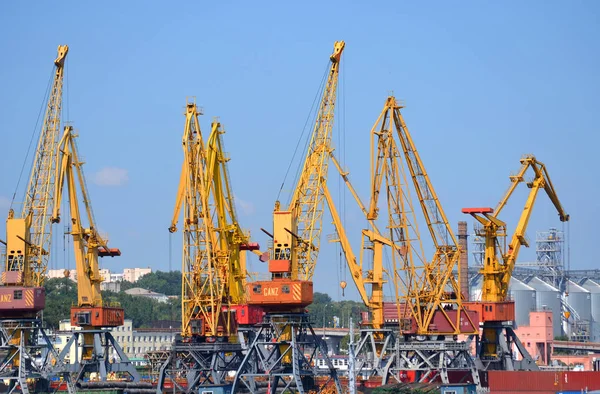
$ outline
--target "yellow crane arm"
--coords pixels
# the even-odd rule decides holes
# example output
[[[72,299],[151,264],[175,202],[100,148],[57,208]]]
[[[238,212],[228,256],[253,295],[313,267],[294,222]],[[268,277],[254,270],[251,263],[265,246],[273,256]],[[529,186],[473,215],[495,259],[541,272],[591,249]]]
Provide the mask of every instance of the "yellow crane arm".
[[[350,244],[343,225],[326,183],[324,181],[323,188],[324,194],[338,237],[354,282],[356,285],[362,300],[366,307],[370,305],[369,297],[366,291],[366,284],[363,277],[362,264],[362,254],[361,257],[361,261],[358,263]]]
[[[69,49],[67,45],[59,45],[54,63],[54,75],[40,134],[22,209],[21,219],[27,218],[27,238],[34,251],[51,250],[51,223],[50,216],[53,204],[54,180],[58,139],[60,132],[64,70],[65,61]],[[49,254],[34,252],[25,257],[23,268],[24,282],[26,286],[42,286],[45,280]]]
[[[202,113],[195,104],[188,103],[186,106],[185,116],[186,116],[184,131],[182,139],[182,144],[184,152],[184,158],[177,191],[174,212],[169,230],[172,234],[177,231],[177,224],[181,213],[181,209],[185,199],[188,179],[192,176],[189,172],[190,168],[194,168],[193,164],[198,158],[205,159],[204,143],[201,137],[197,139],[196,133],[200,133],[200,127],[197,117]],[[195,216],[193,212],[191,216]]]
[[[543,188],[552,202],[558,212],[561,222],[569,221],[569,216],[562,207],[544,164],[538,161],[532,156],[527,156],[522,161],[522,168],[515,180],[511,177],[512,183],[511,188],[501,203],[502,208],[514,190],[514,186],[523,181],[523,176],[526,170],[530,167],[534,170],[535,176],[532,182],[527,184],[531,189],[513,236],[509,244],[508,249],[503,257],[504,263],[503,271],[500,278],[502,299],[505,299],[508,294],[508,288],[517,257],[521,246],[529,247],[525,235],[526,231],[539,190]],[[495,210],[494,216],[497,217],[499,210]]]
[[[297,257],[292,265],[293,272],[291,277],[296,277],[301,280],[312,280],[320,245],[322,218],[324,199],[322,188],[323,182],[327,177],[329,157],[331,149],[331,132],[333,127],[334,113],[341,56],[345,46],[344,41],[337,41],[334,45],[334,52],[330,57],[331,65],[318,111],[316,120],[298,182],[295,188],[288,210],[292,212],[295,219],[297,228],[295,232],[302,241],[297,243]]]
[[[212,128],[207,143],[207,173],[211,174],[212,184],[208,186],[214,197],[216,211],[218,216],[221,245],[221,250],[229,254],[229,264],[226,270],[221,271],[227,275],[222,279],[227,282],[227,292],[230,302],[234,304],[242,304],[246,302],[246,296],[245,291],[247,274],[245,250],[249,250],[261,255],[257,244],[251,245],[249,235],[244,233],[239,223],[236,211],[233,192],[231,186],[227,164],[229,160],[225,153],[222,135],[226,132],[221,128],[221,123],[215,120],[212,124]]]
[[[396,101],[394,97],[388,97],[389,102],[388,105],[394,109],[394,120],[397,132],[413,182],[423,212],[433,241],[436,247],[450,247],[457,250],[457,241],[427,173],[399,109],[402,108]]]

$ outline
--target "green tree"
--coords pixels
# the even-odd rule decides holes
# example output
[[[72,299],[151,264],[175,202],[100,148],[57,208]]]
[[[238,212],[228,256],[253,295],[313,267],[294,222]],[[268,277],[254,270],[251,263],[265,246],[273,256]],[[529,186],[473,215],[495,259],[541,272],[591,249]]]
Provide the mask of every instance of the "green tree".
[[[46,306],[43,313],[43,317],[47,327],[58,328],[61,320],[70,319],[70,312],[71,306],[77,302],[77,284],[68,278],[52,278],[45,281],[46,301]]]
[[[157,271],[145,275],[139,278],[137,282],[130,287],[139,287],[167,295],[181,295],[181,271],[175,271],[167,272]],[[125,290],[122,286],[122,290]]]

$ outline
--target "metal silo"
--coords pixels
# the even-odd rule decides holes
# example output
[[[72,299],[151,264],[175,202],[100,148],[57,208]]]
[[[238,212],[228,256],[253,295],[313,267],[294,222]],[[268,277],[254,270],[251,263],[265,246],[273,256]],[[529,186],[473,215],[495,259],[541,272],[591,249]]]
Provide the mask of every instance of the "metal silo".
[[[591,292],[574,282],[568,279],[566,290],[568,291],[568,295],[566,298],[567,303],[576,311],[579,316],[580,320],[589,322],[591,319],[591,315],[592,311],[591,306]]]
[[[480,274],[476,274],[476,275],[472,277],[469,284],[470,290],[469,289],[470,296],[470,300],[473,301],[481,301],[482,288],[483,280],[483,276]]]
[[[568,306],[570,311],[575,313],[568,319],[567,332],[571,340],[582,341],[589,341],[591,335],[590,331],[591,321],[591,295],[589,291],[570,280],[567,280],[565,289],[564,300]]]
[[[509,290],[510,297],[515,301],[515,321],[517,326],[529,325],[529,312],[536,310],[536,292],[532,287],[513,277],[510,281]]]
[[[548,310],[552,311],[553,317],[553,331],[554,337],[562,335],[562,327],[561,329],[562,322],[561,315],[562,311],[561,306],[561,294],[558,289],[537,277],[533,277],[527,284],[536,291],[536,306],[537,310]]]
[[[590,279],[585,279],[581,285],[584,288],[590,292],[591,298],[591,315],[590,340],[593,342],[600,342],[600,284]]]

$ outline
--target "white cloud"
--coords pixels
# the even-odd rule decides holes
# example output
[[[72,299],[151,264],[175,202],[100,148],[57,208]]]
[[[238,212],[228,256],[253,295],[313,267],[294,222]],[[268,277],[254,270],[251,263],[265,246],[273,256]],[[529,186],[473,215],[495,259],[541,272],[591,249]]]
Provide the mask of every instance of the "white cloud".
[[[128,174],[128,170],[116,167],[105,167],[95,173],[93,179],[95,184],[102,186],[119,186],[123,185],[127,183],[129,179]]]
[[[237,196],[235,196],[235,200],[236,202],[237,208],[241,210],[243,214],[247,215],[251,215],[255,212],[255,208],[253,203],[246,201],[242,199]]]
[[[7,213],[3,211],[8,211],[9,208],[11,204],[11,202],[9,198],[2,196],[0,196],[0,215],[5,214]]]

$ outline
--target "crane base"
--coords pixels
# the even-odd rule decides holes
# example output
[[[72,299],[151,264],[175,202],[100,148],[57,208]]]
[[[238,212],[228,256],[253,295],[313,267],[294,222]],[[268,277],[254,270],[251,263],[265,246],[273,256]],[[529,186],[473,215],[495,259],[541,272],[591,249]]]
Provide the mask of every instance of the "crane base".
[[[185,341],[179,339],[174,342],[167,358],[160,368],[156,394],[165,393],[165,383],[171,382],[175,391],[183,393],[197,393],[200,388],[210,386],[225,384],[229,374],[233,374],[239,367],[243,359],[243,348],[240,343],[218,342],[209,343],[205,342]]]
[[[132,382],[140,382],[140,376],[132,363],[108,330],[72,330],[70,339],[57,357],[56,366],[52,369],[56,373],[68,373],[72,382],[79,384],[84,381],[96,379],[100,381],[115,380],[124,380]]]
[[[0,392],[10,392],[17,390],[23,393],[49,391],[51,378],[60,378],[68,380],[68,374],[62,373],[54,373],[47,371],[51,366],[51,361],[59,357],[43,327],[41,320],[33,318],[31,319],[0,319],[0,354],[2,355],[0,365]],[[75,393],[73,385],[67,384],[68,393]],[[28,381],[34,381],[34,387],[28,386]]]
[[[439,382],[447,384],[458,383],[472,383],[479,387],[481,386],[479,371],[470,353],[471,345],[470,341],[457,342],[452,340],[428,340],[423,341],[413,340],[407,341],[397,340],[392,358],[388,360],[388,376],[393,378],[398,382],[417,382],[421,383],[434,382]]]
[[[246,352],[243,360],[236,373],[232,392],[248,391],[255,394],[262,383],[267,381],[271,393],[292,391],[300,394],[309,393],[319,393],[325,391],[331,393],[333,388],[339,394],[343,392],[336,371],[327,353],[327,347],[324,340],[315,334],[307,313],[269,313],[265,317],[259,329]],[[316,361],[317,357],[326,361],[327,369],[323,370],[318,368]],[[325,377],[325,381],[316,382],[318,377]]]
[[[539,368],[525,347],[521,342],[515,333],[511,325],[500,321],[494,322],[487,321],[483,325],[481,337],[477,339],[476,350],[477,357],[476,361],[480,369],[489,370],[502,370],[511,371],[516,370],[537,371]],[[515,360],[513,357],[513,343],[521,355],[521,360]]]

